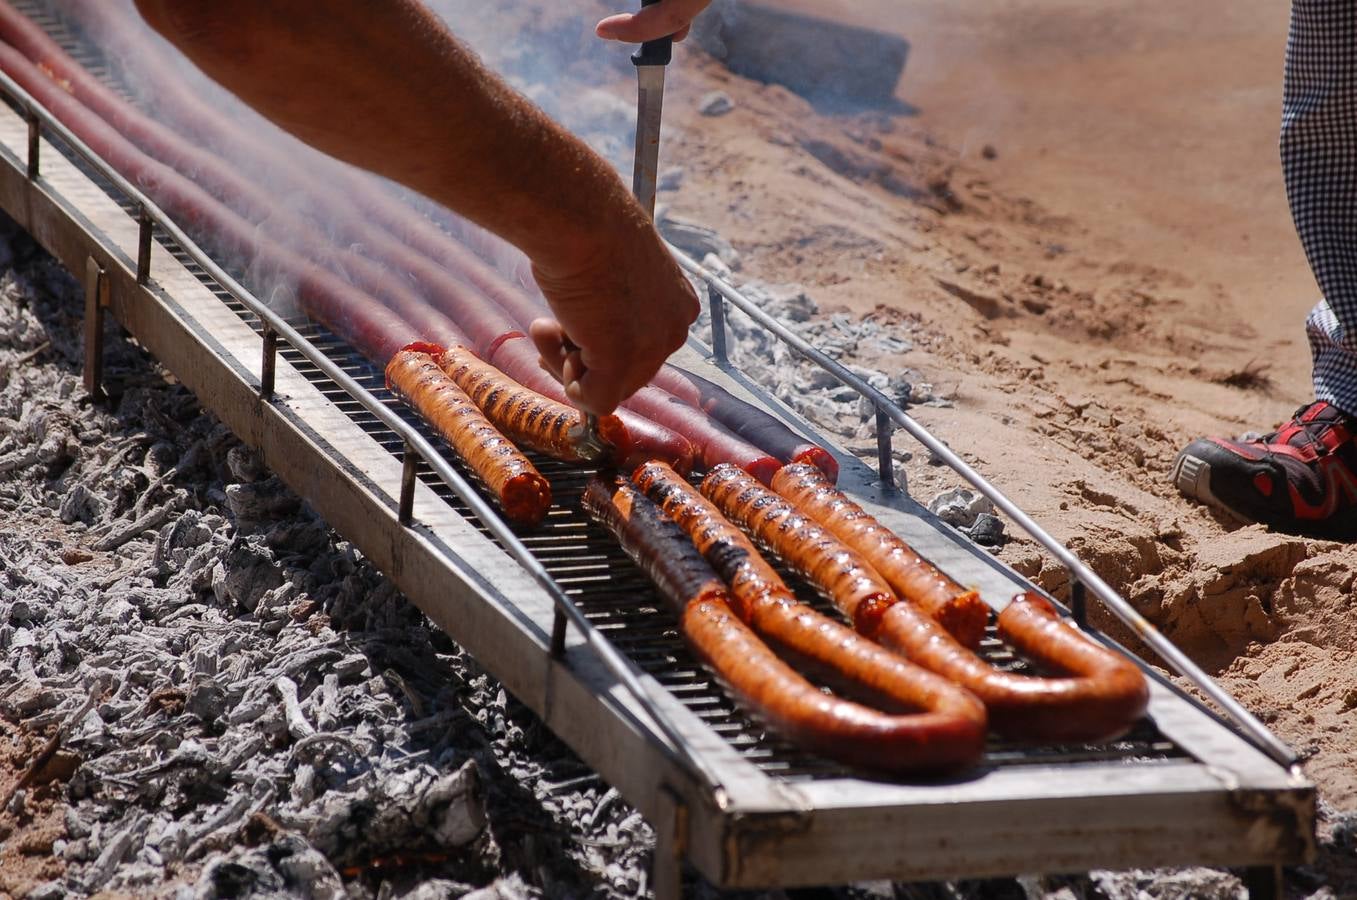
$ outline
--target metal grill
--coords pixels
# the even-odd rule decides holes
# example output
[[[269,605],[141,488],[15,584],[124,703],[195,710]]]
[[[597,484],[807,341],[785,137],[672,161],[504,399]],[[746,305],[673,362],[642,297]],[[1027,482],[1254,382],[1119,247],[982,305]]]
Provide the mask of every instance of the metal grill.
[[[48,196],[57,183],[37,180],[38,113],[7,77],[4,92],[28,125],[30,155],[25,178],[22,121],[8,117],[0,176],[0,201],[36,233],[52,228],[46,243],[69,267],[84,266],[88,290],[104,278],[93,254],[110,259],[125,302],[119,316],[145,317],[134,331],[168,362],[214,370],[202,383],[232,395],[220,405],[232,427],[274,423],[258,441],[280,453],[297,449],[328,472],[357,479],[364,460],[421,461],[406,468],[440,498],[420,514],[471,525],[457,544],[430,545],[390,514],[397,504],[388,490],[334,500],[337,522],[374,539],[371,550],[394,567],[404,557],[380,546],[393,539],[424,572],[462,578],[460,607],[445,605],[416,581],[403,584],[452,633],[462,625],[445,614],[453,607],[480,624],[467,638],[514,689],[656,824],[661,861],[683,844],[704,873],[725,886],[807,884],[878,877],[942,877],[1023,871],[1037,857],[1063,872],[1095,865],[1151,865],[1181,861],[1271,865],[1304,857],[1313,820],[1313,789],[1156,681],[1151,713],[1125,740],[1100,745],[1033,747],[991,741],[983,765],[959,782],[863,782],[841,767],[789,747],[746,718],[685,649],[671,614],[610,537],[591,527],[578,506],[589,471],[535,459],[553,486],[556,504],[540,529],[507,528],[464,483],[471,473],[436,456],[429,431],[385,390],[381,374],[334,335],[301,318],[284,324],[240,288],[239,275],[176,243],[177,229],[127,184],[105,176],[45,118],[40,134],[69,164],[142,226],[140,246],[103,196],[94,220],[84,219],[82,206]],[[242,415],[239,392],[257,389],[237,377],[243,352],[258,360],[250,331],[266,339],[278,331],[278,351],[305,380],[306,408],[342,440],[366,434],[359,457],[313,446],[275,411],[290,401],[270,396],[262,374],[252,413]],[[179,263],[164,270],[192,306],[190,329],[210,320],[233,337],[213,348],[172,316],[145,282],[152,240]],[[540,629],[567,608],[589,645],[563,665],[546,660],[538,638],[517,633],[506,612],[530,610],[533,627]],[[467,581],[458,561],[463,553],[471,559],[519,560],[538,587],[503,578],[504,595]],[[38,8],[40,0],[23,0],[21,6],[102,79],[117,87],[116,73],[91,49]],[[728,301],[806,355],[814,357],[728,287],[680,257],[686,268],[708,281],[714,324]],[[310,488],[319,509],[331,501],[330,487],[311,470],[271,457]],[[1001,668],[1026,668],[990,631],[981,653]],[[500,659],[491,651],[501,645],[539,653],[528,677],[514,671],[520,656]],[[878,426],[889,416],[914,435],[902,412],[859,388],[878,405]],[[936,530],[906,517],[908,533],[938,548]],[[833,611],[802,582],[788,578],[802,600],[825,611]],[[61,174],[73,197],[98,197],[79,177]],[[655,693],[630,675],[638,669],[669,693],[657,709]],[[855,485],[872,494],[860,466],[847,466]],[[166,336],[178,334],[195,346],[186,355]],[[584,714],[578,724],[555,712],[554,695],[564,711]],[[676,871],[669,867],[660,882],[677,892]],[[680,837],[676,823],[692,815],[692,830]],[[429,525],[426,534],[449,535],[448,525]],[[713,331],[718,361],[724,333]],[[374,519],[353,519],[360,505]],[[1276,748],[1257,744],[1285,765]],[[1016,576],[999,574],[1006,591]],[[614,755],[621,744],[636,756]],[[292,390],[303,383],[287,373]]]
[[[578,502],[593,469],[570,465],[530,452],[530,458],[552,485],[553,505],[544,524],[534,529],[514,525],[514,531],[585,613],[590,622],[642,670],[655,679],[762,771],[784,779],[837,778],[850,774],[843,766],[812,755],[770,734],[739,710],[724,687],[711,677],[684,645],[675,618],[644,574],[623,552],[612,538],[590,524]],[[1146,718],[1121,740],[1095,745],[1031,746],[990,738],[983,766],[992,767],[1042,763],[1122,760],[1146,762],[1186,756]],[[382,373],[342,339],[302,315],[287,318],[301,334],[428,439],[441,444],[441,439],[386,388]],[[398,460],[404,460],[405,442],[294,348],[281,341],[278,352],[331,401]],[[64,49],[107,84],[134,100],[100,52],[77,36],[35,0],[24,0],[15,4],[51,34]],[[264,323],[196,263],[192,257],[157,225],[152,234],[157,244],[171,254],[258,334],[264,335]],[[493,541],[494,535],[421,459],[415,473],[453,509]],[[55,140],[61,153],[133,217],[137,206],[62,140]],[[1031,668],[995,636],[992,623],[979,651],[986,660],[1004,669],[1029,672]],[[839,613],[804,582],[780,566],[779,570],[801,600],[836,618]],[[475,474],[450,452],[446,458],[479,487]],[[245,273],[218,260],[231,274],[247,284]]]

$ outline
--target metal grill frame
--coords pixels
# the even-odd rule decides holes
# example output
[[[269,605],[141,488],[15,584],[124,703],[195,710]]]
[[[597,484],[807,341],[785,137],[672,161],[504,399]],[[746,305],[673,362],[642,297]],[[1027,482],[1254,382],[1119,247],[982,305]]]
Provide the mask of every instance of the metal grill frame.
[[[115,175],[5,76],[0,87],[24,113],[0,113],[0,205],[86,283],[88,335],[108,310],[339,531],[349,538],[441,627],[481,661],[657,827],[657,885],[677,891],[677,858],[685,855],[708,879],[721,886],[765,886],[847,882],[867,878],[929,879],[1193,862],[1261,866],[1300,861],[1313,855],[1314,788],[1297,772],[1278,765],[1159,679],[1153,680],[1151,711],[1161,730],[1192,758],[1148,763],[1036,763],[946,783],[888,784],[847,777],[792,783],[758,770],[706,723],[612,646],[436,449],[222,271],[134,188]],[[991,603],[1025,584],[1019,578],[922,515],[854,459],[836,450],[843,468],[843,486],[945,568],[963,567]],[[500,541],[492,542],[416,478],[413,464],[400,464],[287,361],[274,357],[280,340],[293,347],[405,441],[407,461],[420,456]],[[151,252],[157,224],[267,326],[263,341],[175,258]],[[49,133],[90,164],[134,206],[131,216],[46,141]],[[708,367],[702,372],[757,403],[760,399],[724,372]],[[97,340],[87,342],[87,383],[98,393]],[[711,289],[758,320],[733,290],[706,275]],[[562,614],[579,627],[566,636],[558,626]],[[688,364],[706,366],[694,352]]]

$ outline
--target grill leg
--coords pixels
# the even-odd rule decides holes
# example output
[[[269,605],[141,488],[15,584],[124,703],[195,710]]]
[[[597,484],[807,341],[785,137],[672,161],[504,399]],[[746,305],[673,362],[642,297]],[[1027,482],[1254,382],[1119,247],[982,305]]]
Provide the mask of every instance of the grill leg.
[[[109,282],[105,272],[91,256],[87,258],[85,290],[84,343],[84,362],[83,381],[86,392],[93,400],[103,400],[106,396],[102,386],[104,319],[104,312],[109,302]]]
[[[1246,868],[1243,873],[1243,881],[1248,893],[1249,900],[1280,900],[1284,896],[1283,879],[1283,874],[1281,866],[1257,866]]]
[[[656,840],[651,872],[654,900],[682,900],[682,860],[684,856],[687,832],[687,810],[678,797],[667,788],[662,788],[658,794],[660,813],[654,825]]]

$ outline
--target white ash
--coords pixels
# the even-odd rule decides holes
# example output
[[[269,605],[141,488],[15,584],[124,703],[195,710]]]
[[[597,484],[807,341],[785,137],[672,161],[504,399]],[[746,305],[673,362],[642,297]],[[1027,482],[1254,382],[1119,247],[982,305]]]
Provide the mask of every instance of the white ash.
[[[974,490],[967,488],[957,487],[942,492],[933,497],[927,505],[929,510],[945,522],[958,528],[968,528],[974,525],[980,515],[992,515],[994,511],[993,503],[986,497]]]

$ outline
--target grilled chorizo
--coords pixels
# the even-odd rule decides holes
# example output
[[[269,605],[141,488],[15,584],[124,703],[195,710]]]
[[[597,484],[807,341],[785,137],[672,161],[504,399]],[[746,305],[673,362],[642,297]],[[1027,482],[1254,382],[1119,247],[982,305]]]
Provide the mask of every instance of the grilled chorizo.
[[[431,344],[413,343],[395,354],[386,367],[387,386],[413,409],[441,435],[493,493],[507,516],[519,522],[535,525],[543,521],[551,502],[550,485],[526,457],[489,422],[466,393],[438,367],[435,357],[443,349]]]
[[[645,571],[678,615],[684,640],[730,690],[741,706],[776,732],[816,753],[850,764],[890,773],[953,771],[973,763],[981,752],[984,726],[976,707],[960,703],[961,712],[943,707],[911,715],[891,715],[822,692],[783,661],[732,611],[728,590],[682,529],[634,487],[621,478],[608,481],[594,478],[582,497],[588,515],[615,535],[628,555]]]
[[[870,563],[800,512],[787,499],[767,490],[737,468],[724,466],[710,472],[701,488],[720,510],[754,534],[775,554],[824,593],[867,637],[971,691],[984,702],[994,729],[1007,736],[1033,741],[1093,741],[1109,739],[1125,732],[1145,711],[1149,689],[1139,669],[1126,658],[1094,642],[1060,619],[1051,605],[1035,594],[1020,595],[999,616],[999,634],[1022,654],[1066,677],[1042,678],[1002,671],[988,664],[912,603],[897,601]]]
[[[684,529],[710,564],[729,585],[735,611],[755,632],[791,653],[876,698],[909,709],[942,711],[971,720],[983,730],[984,706],[963,689],[879,647],[848,628],[799,602],[742,531],[723,518],[716,508],[667,465],[652,463],[640,467],[632,477],[639,487]]]
[[[578,410],[537,393],[513,380],[463,347],[450,347],[436,358],[439,367],[469,396],[492,424],[517,444],[567,462],[583,462],[571,432],[581,424],[581,415]],[[599,434],[609,444],[615,464],[632,456],[631,440],[624,425],[616,416],[605,416],[598,419]]]
[[[885,579],[897,596],[919,606],[964,645],[973,649],[978,646],[989,617],[989,609],[975,591],[966,589],[947,576],[833,485],[816,467],[800,464],[786,466],[773,477],[772,487],[799,510],[813,519],[862,556]]]
[[[663,460],[683,472],[691,470],[696,452],[688,439],[629,410],[621,409],[616,413],[626,429],[631,442],[632,455],[622,463],[623,468],[630,469],[648,460]],[[502,342],[486,360],[519,383],[557,402],[566,403],[567,399],[561,385],[540,367],[540,356],[533,342],[521,334]]]

